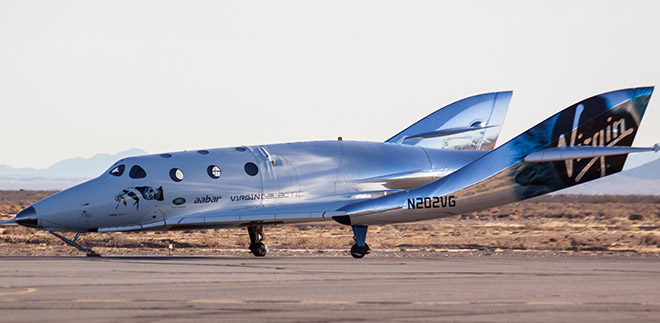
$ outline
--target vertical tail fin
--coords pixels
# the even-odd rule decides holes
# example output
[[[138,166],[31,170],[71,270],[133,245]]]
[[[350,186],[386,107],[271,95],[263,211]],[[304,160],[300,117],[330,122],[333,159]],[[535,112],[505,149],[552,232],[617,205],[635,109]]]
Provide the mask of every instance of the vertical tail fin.
[[[511,91],[481,94],[463,99],[446,106],[425,117],[386,141],[386,142],[420,146],[432,148],[451,149],[486,150],[493,149],[499,134],[512,95]]]

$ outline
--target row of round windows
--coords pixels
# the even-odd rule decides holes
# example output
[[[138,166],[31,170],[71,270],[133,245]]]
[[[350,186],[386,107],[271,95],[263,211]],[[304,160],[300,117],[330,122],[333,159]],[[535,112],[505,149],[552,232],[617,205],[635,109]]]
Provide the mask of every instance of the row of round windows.
[[[142,167],[138,165],[131,166],[129,173],[129,177],[134,179],[138,179],[146,177],[146,171]],[[207,168],[207,175],[211,178],[216,179],[221,178],[222,172],[219,166],[215,165],[209,165]],[[169,172],[169,176],[173,181],[178,182],[182,181],[184,178],[184,173],[181,169],[177,168],[172,168]],[[251,162],[249,162],[244,165],[244,171],[250,176],[256,176],[259,170],[257,165]],[[108,174],[118,177],[124,173],[126,167],[122,164],[115,167]]]

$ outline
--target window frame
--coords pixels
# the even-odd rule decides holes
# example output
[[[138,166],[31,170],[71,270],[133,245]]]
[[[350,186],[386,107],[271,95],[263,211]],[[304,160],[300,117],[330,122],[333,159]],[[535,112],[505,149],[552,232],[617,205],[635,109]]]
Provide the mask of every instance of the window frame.
[[[179,168],[175,168],[177,167],[170,169],[169,174],[170,179],[175,182],[182,182],[185,177],[185,173]],[[181,175],[180,179],[177,175],[177,172],[180,172]]]
[[[116,177],[120,177],[124,174],[126,166],[123,163],[112,168],[108,173],[108,174]],[[117,168],[120,171],[117,173],[113,173]]]
[[[259,166],[252,162],[247,162],[246,164],[245,162],[244,169],[245,173],[250,176],[253,177],[259,174]],[[254,169],[255,170],[254,174],[251,174],[251,171],[249,171]]]
[[[215,179],[219,179],[222,175],[222,171],[220,167],[218,165],[212,164],[207,167],[207,174],[210,178]],[[219,172],[219,175],[216,176],[213,171],[216,167]]]
[[[132,166],[129,172],[129,177],[132,179],[141,179],[146,177],[147,175],[147,173],[145,169],[139,165],[136,164]],[[142,172],[140,173],[135,173],[133,172]]]

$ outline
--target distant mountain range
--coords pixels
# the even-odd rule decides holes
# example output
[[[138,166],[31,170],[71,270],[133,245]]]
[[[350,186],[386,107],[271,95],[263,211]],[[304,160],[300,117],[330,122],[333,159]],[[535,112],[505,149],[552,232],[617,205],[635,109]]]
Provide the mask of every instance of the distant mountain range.
[[[80,158],[74,158],[61,161],[46,169],[16,168],[0,164],[0,189],[9,190],[23,189],[36,190],[49,190],[64,189],[98,176],[106,170],[116,161],[125,157],[148,154],[143,149],[131,149],[114,155],[104,154],[98,154],[88,159]],[[556,192],[560,194],[617,195],[660,195],[660,160],[656,154],[637,154],[629,157],[623,172]]]
[[[623,171],[617,174],[606,177],[559,191],[556,193],[563,194],[577,194],[600,195],[660,195],[660,159],[656,159],[638,167]]]
[[[24,168],[16,168],[5,165],[0,165],[0,189],[11,190],[19,189],[44,190],[64,189],[98,176],[111,166],[115,162],[120,159],[127,157],[148,154],[144,150],[138,149],[131,149],[113,155],[107,154],[99,154],[87,159],[78,157],[64,160],[44,169]]]

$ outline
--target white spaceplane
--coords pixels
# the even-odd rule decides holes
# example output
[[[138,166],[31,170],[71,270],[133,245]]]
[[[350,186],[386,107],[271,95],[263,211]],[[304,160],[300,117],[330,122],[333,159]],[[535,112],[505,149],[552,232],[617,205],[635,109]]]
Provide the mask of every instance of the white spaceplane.
[[[633,141],[653,91],[652,86],[619,90],[597,95],[570,106],[495,149],[496,143],[512,93],[508,92],[487,93],[463,99],[438,110],[383,142],[371,142],[338,140],[235,147],[156,154],[122,159],[96,178],[53,195],[31,205],[3,224],[17,224],[47,231],[91,256],[99,254],[75,241],[81,233],[154,230],[184,230],[246,227],[251,241],[249,249],[256,256],[264,256],[268,249],[263,242],[264,228],[270,225],[325,221],[332,220],[352,227],[355,243],[351,249],[352,257],[361,258],[370,251],[366,241],[368,226],[443,218],[481,210],[530,198],[620,172],[629,153],[660,150],[657,144],[651,148],[631,148]],[[76,233],[73,238],[65,238],[64,232]]]

